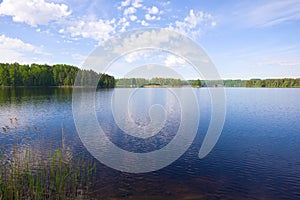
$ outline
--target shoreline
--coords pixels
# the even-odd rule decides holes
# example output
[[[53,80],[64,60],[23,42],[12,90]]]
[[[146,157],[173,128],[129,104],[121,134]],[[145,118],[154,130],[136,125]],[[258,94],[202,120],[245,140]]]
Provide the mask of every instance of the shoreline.
[[[1,90],[3,88],[24,88],[28,89],[41,88],[95,88],[94,86],[77,86],[71,85],[73,86],[0,86]],[[114,89],[112,88],[96,88],[98,89]]]
[[[104,88],[100,88],[102,87],[96,88],[97,89],[109,89],[120,88],[118,89],[125,88],[132,88],[130,89],[139,88],[146,88],[144,89],[151,88],[245,88],[243,89],[250,88],[259,88],[263,89],[270,88],[276,88],[278,89],[283,88],[281,89],[288,88],[300,88],[300,87],[252,87],[240,86],[242,87],[235,86],[237,87],[231,86],[212,86],[198,87],[187,85],[180,86],[158,85],[146,85],[148,86],[133,87],[119,86]],[[23,88],[26,89],[41,89],[45,88],[45,89],[49,88],[53,89],[58,88],[64,89],[83,88],[95,89],[94,86],[77,86],[71,85],[73,86],[0,86],[0,89],[12,88],[17,89]]]

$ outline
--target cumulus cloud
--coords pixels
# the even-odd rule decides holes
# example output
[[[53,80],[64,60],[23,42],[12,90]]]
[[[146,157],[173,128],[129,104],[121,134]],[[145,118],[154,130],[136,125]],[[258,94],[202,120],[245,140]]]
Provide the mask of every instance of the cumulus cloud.
[[[125,9],[123,14],[125,15],[134,14],[136,12],[136,8],[132,7],[129,7]]]
[[[207,67],[209,67],[211,63],[207,61],[206,55],[203,50],[196,45],[189,39],[184,37],[180,37],[176,32],[165,29],[146,29],[144,30],[137,30],[131,33],[120,35],[120,37],[115,37],[111,39],[109,43],[100,44],[99,54],[95,55],[90,58],[85,62],[85,66],[93,66],[95,70],[103,67],[103,64],[116,58],[123,56],[124,58],[124,53],[132,53],[138,50],[156,50],[160,52],[173,52],[172,56],[167,59],[166,57],[158,60],[162,61],[165,66],[169,65],[173,65],[175,69],[182,69],[189,64],[184,60],[187,60],[197,66],[205,71],[208,78],[213,79],[217,79],[217,75],[210,70],[206,71]],[[133,60],[139,57],[137,56],[134,57],[130,56],[125,60],[128,62],[136,62]],[[149,58],[156,64],[158,56],[154,59]],[[179,58],[175,57],[176,55],[180,55]]]
[[[171,23],[169,27],[172,30],[174,30],[184,34],[194,36],[198,35],[201,31],[201,25],[203,26],[208,24],[211,26],[216,26],[216,22],[214,21],[212,16],[211,14],[200,11],[196,12],[192,9],[189,11],[189,15],[186,17],[185,17],[183,21],[175,21],[175,24]]]
[[[160,12],[158,8],[159,7],[153,6],[150,8],[143,8],[148,11],[145,15],[145,19],[149,21],[156,20],[160,20],[161,18],[161,17],[157,15],[162,13],[162,11]]]
[[[131,5],[136,8],[138,8],[142,7],[143,0],[132,0],[132,4]]]
[[[185,60],[177,56],[173,55],[168,55],[165,60],[164,62],[166,66],[181,66],[185,64],[186,63]]]
[[[128,37],[128,35],[124,35],[124,39],[123,39],[122,43],[119,43],[118,39],[112,39],[113,52],[117,54],[122,54],[125,52],[130,51],[133,49],[138,49],[145,46],[150,47],[154,46],[159,47],[165,49],[170,48],[171,43],[174,46],[178,45],[177,40],[178,42],[178,35],[176,32],[170,31],[166,29],[157,29],[159,30],[153,29],[147,29],[143,31],[142,31]],[[178,51],[187,51],[188,47],[184,48],[180,46],[178,46]]]
[[[177,22],[177,23],[187,27],[190,28],[194,28],[199,24],[203,22],[203,21],[207,19],[211,19],[212,16],[210,14],[206,14],[206,13],[200,11],[195,14],[193,10],[191,9],[189,13],[189,16],[188,16],[184,19],[184,23]]]
[[[150,14],[146,14],[145,17],[146,20],[154,20],[155,18],[155,16],[151,16]]]
[[[149,26],[149,22],[148,24],[145,20],[142,20],[141,23],[142,26]]]
[[[146,15],[145,13],[145,19],[149,21],[155,20],[159,20],[162,18],[152,15],[151,16],[148,12]]]
[[[21,40],[17,38],[11,38],[4,35],[0,35],[0,52],[1,50],[0,58],[1,62],[19,62],[23,63],[25,62],[29,62],[25,55],[25,54],[29,53],[36,54],[42,54],[40,48],[28,43],[26,43]]]
[[[152,8],[143,8],[149,12],[145,14],[145,19],[149,21],[155,20],[159,20],[161,19],[159,15],[158,17],[157,14],[159,14],[159,9],[155,6],[150,7]]]
[[[118,7],[119,10],[124,9],[123,13],[123,17],[121,21],[118,21],[121,22],[117,24],[118,27],[115,29],[119,29],[120,32],[124,32],[129,25],[130,27],[130,25],[129,21],[127,21],[126,22],[123,20],[130,20],[130,21],[135,22],[135,21],[139,23],[140,23],[140,21],[135,13],[142,7],[142,4],[143,0],[126,0],[122,2],[121,1],[121,6]]]
[[[114,32],[116,28],[115,24],[116,20],[114,19],[110,20],[106,20],[98,19],[100,20],[88,21],[81,20],[77,21],[73,21],[71,25],[67,27],[65,31],[71,34],[72,37],[80,36],[84,38],[89,38],[93,39],[97,41],[102,41],[108,39],[113,32]]]
[[[131,0],[126,0],[122,2],[121,1],[121,6],[124,7],[129,6],[131,2]]]
[[[153,7],[148,9],[149,14],[158,14],[159,13],[159,9],[155,6],[153,6]]]
[[[123,2],[122,0],[120,7],[119,5],[118,9],[122,9],[123,8],[131,5],[132,6],[135,8],[139,8],[143,6],[143,4],[142,6],[143,0],[124,0]]]
[[[137,20],[137,16],[133,15],[130,15],[129,17],[131,21],[133,21]]]
[[[117,26],[120,27],[119,31],[121,32],[125,32],[127,27],[130,26],[130,22],[128,21],[127,20],[124,16],[123,18],[122,18],[118,21]]]
[[[132,63],[138,60],[142,60],[146,58],[148,56],[148,52],[146,51],[136,51],[138,52],[133,52],[124,56],[124,60],[129,63]]]
[[[4,15],[11,16],[14,22],[23,22],[35,27],[42,24],[46,24],[51,21],[55,20],[59,20],[61,18],[69,16],[72,12],[68,10],[68,6],[64,4],[48,3],[43,0],[21,0],[17,1],[13,0],[4,0],[0,5],[0,15]]]

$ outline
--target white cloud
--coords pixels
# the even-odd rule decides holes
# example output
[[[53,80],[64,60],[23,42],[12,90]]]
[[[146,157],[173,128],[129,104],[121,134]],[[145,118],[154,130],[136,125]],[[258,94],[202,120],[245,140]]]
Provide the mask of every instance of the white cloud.
[[[42,54],[40,48],[28,43],[26,43],[19,39],[15,38],[11,38],[4,35],[0,35],[0,52],[1,50],[0,58],[0,62],[12,62],[29,63],[33,61],[31,59],[31,61],[26,58],[25,54],[31,53],[32,54]]]
[[[28,24],[34,27],[38,25],[45,24],[49,22],[54,20],[58,20],[71,14],[71,11],[68,10],[68,6],[64,4],[47,3],[43,0],[17,0],[19,1],[11,0],[4,0],[0,5],[0,15],[4,15],[11,16],[14,22],[23,22]]]
[[[125,15],[134,14],[136,12],[136,8],[132,7],[129,7],[125,9],[123,14]]]
[[[72,24],[68,27],[67,27],[65,31],[71,34],[72,37],[75,37],[80,36],[84,38],[89,38],[93,39],[97,41],[102,41],[108,39],[113,32],[115,31],[116,27],[115,23],[115,19],[110,20],[106,20],[98,19],[100,20],[84,21],[85,20],[73,21]]]
[[[141,23],[142,26],[149,26],[149,22],[148,24],[145,20],[142,20]]]
[[[130,15],[129,17],[131,21],[133,21],[137,20],[137,16],[133,15]]]
[[[185,25],[189,28],[194,28],[200,23],[204,21],[205,19],[210,18],[211,18],[211,15],[207,14],[204,14],[206,13],[200,11],[195,14],[193,10],[191,8],[189,15],[190,16],[188,16],[184,19]]]
[[[123,23],[122,28],[121,26],[120,32],[125,32],[127,27],[130,26],[130,22],[126,21],[127,22]]]
[[[124,56],[124,60],[129,63],[132,63],[138,61],[143,61],[147,58],[149,57],[149,51],[145,50],[143,51],[138,51],[127,54]]]
[[[166,66],[181,66],[185,64],[186,64],[185,60],[177,56],[173,55],[168,55],[166,58],[166,60],[164,62]]]
[[[166,47],[166,42],[169,42],[171,36],[175,40],[177,39],[176,35],[174,32],[168,31],[165,29],[157,30],[153,30],[149,29],[141,32],[138,32],[134,34],[129,36],[126,34],[122,35],[121,33],[121,38],[115,37],[117,38],[112,38],[108,48],[110,48],[112,53],[101,57],[94,57],[90,59],[87,61],[86,66],[92,66],[92,63],[96,63],[100,64],[101,63],[105,60],[110,59],[111,55],[113,59],[117,55],[124,55],[124,52],[132,52],[132,50],[140,49],[142,47],[161,46],[162,49],[165,45]],[[95,66],[95,70],[97,68],[96,64]]]
[[[118,21],[117,26],[120,27],[120,30],[118,31],[122,32],[126,31],[126,29],[129,25],[130,27],[130,23],[131,22],[127,21],[128,20],[124,17],[122,18]]]
[[[142,4],[143,0],[133,0],[131,5],[136,8],[138,8],[142,7]]]
[[[119,25],[126,22],[128,20],[124,17],[122,18],[118,21],[118,25]]]
[[[124,56],[125,61],[129,63],[131,63],[137,60],[138,56],[138,54],[134,52],[134,53],[129,54]]]
[[[149,12],[145,14],[145,19],[149,21],[156,20],[160,20],[161,18],[155,14],[159,14],[159,9],[155,6],[150,7],[152,8],[143,8]]]
[[[160,17],[152,16],[149,14],[145,14],[145,19],[149,21],[157,19],[158,20],[160,20]]]
[[[159,9],[155,6],[153,6],[153,7],[148,9],[149,14],[158,14],[159,13]]]
[[[192,8],[189,12],[189,16],[185,17],[183,21],[175,21],[174,25],[173,23],[170,24],[169,29],[174,30],[186,35],[190,35],[194,37],[195,36],[201,33],[202,30],[201,27],[202,26],[209,24],[210,26],[214,26],[217,24],[216,23],[213,19],[212,15],[205,13],[201,11],[195,12],[194,11]]]
[[[3,49],[5,48],[18,50],[23,51],[33,51],[37,49],[38,48],[28,43],[24,43],[22,40],[15,38],[11,38],[4,35],[1,35],[0,38],[0,48]]]
[[[120,56],[124,57],[124,53],[132,53],[137,51],[146,49],[152,51],[152,50],[162,52],[172,52],[177,55],[180,55],[179,58],[160,59],[158,56],[154,58],[149,56],[149,59],[138,61],[139,65],[142,63],[144,64],[149,63],[161,63],[165,65],[175,65],[173,69],[179,70],[184,69],[182,70],[186,71],[186,66],[188,66],[188,62],[183,63],[182,57],[183,59],[195,64],[203,63],[198,66],[202,69],[208,67],[209,63],[203,62],[203,60],[207,61],[206,56],[194,43],[187,39],[180,37],[176,32],[165,29],[146,29],[142,31],[138,30],[128,35],[129,34],[120,35],[120,37],[112,38],[109,44],[101,45],[103,47],[102,56],[94,56],[85,62],[85,66],[93,66],[93,69],[96,69],[100,67],[108,60],[112,60]],[[214,74],[208,74],[207,78],[215,79],[217,78]],[[133,59],[140,59],[136,56],[134,56],[127,61],[135,62]],[[110,53],[106,53],[107,50]],[[177,63],[178,65],[173,64]]]
[[[122,2],[121,3],[121,7],[125,7],[130,5],[131,0],[126,0]]]

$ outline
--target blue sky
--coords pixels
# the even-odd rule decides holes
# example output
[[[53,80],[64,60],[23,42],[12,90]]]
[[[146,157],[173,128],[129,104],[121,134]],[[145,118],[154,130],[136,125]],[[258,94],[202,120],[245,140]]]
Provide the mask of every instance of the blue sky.
[[[222,78],[239,78],[243,79],[256,78],[300,77],[300,0],[243,1],[215,0],[206,1],[202,0],[166,1],[126,0],[122,1],[86,0],[77,1],[65,0],[2,0],[0,4],[0,62],[41,63],[63,63],[75,65],[80,67],[89,54],[100,44],[110,38],[125,31],[142,28],[151,27],[166,28],[186,35],[191,38],[203,48],[214,63]],[[166,55],[160,57],[166,65],[175,64],[179,65],[183,62],[172,55]],[[132,63],[132,55],[124,58],[122,62]]]

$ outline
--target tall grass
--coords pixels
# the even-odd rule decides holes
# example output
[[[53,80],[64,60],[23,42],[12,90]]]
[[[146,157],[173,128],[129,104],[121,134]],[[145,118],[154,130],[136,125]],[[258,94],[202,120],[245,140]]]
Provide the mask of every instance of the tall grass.
[[[86,198],[89,194],[89,190],[96,172],[96,165],[90,160],[86,160],[83,155],[80,158],[68,160],[60,149],[54,151],[50,157],[46,159],[33,154],[27,146],[25,153],[25,157],[17,156],[13,158],[12,162],[7,162],[8,158],[1,154],[0,159],[1,164],[0,169],[0,199],[67,199]],[[16,146],[13,151],[19,151]]]
[[[38,200],[43,199],[90,199],[90,189],[94,180],[96,171],[96,164],[92,160],[85,158],[84,154],[73,158],[70,149],[61,148],[53,150],[46,156],[39,155],[28,145],[22,146],[16,142],[13,149],[12,155],[0,152],[0,200],[5,199],[17,200],[30,199]]]

